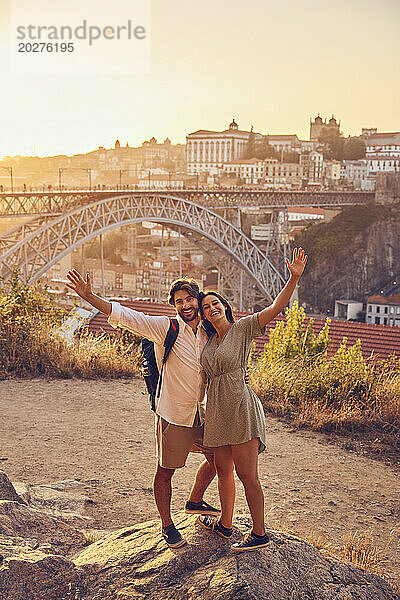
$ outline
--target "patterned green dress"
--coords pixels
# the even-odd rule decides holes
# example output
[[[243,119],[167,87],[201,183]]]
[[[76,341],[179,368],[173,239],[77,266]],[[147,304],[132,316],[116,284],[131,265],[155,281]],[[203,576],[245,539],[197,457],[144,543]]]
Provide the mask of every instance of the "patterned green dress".
[[[265,416],[261,401],[245,382],[244,377],[252,344],[254,338],[263,334],[265,330],[260,328],[256,313],[242,318],[235,322],[218,345],[215,333],[208,341],[201,356],[201,363],[207,377],[207,399],[204,436],[204,445],[211,447],[239,444],[246,442],[256,437],[259,437],[259,453],[266,449]]]

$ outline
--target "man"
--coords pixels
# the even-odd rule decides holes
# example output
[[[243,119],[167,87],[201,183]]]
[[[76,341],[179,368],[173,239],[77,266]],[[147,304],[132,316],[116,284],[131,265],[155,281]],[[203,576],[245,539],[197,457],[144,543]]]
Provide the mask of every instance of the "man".
[[[169,546],[175,548],[179,547],[186,543],[173,523],[171,515],[172,477],[176,468],[184,467],[189,451],[203,452],[205,459],[198,469],[190,495],[185,508],[188,514],[205,514],[220,516],[220,510],[212,507],[203,500],[203,494],[215,476],[214,456],[213,451],[202,445],[205,413],[204,384],[199,358],[207,339],[205,331],[199,327],[200,320],[198,300],[199,286],[195,280],[183,278],[172,283],[169,296],[169,303],[176,308],[179,325],[179,333],[164,368],[160,396],[156,401],[156,421],[155,426],[157,454],[157,465],[153,485],[155,502],[162,521],[162,535]],[[86,274],[86,282],[76,270],[68,271],[69,287],[90,304],[108,316],[108,322],[114,327],[120,326],[153,341],[155,345],[156,360],[160,370],[164,349],[163,345],[170,323],[169,317],[163,316],[148,316],[143,313],[103,299],[92,292],[90,277]]]

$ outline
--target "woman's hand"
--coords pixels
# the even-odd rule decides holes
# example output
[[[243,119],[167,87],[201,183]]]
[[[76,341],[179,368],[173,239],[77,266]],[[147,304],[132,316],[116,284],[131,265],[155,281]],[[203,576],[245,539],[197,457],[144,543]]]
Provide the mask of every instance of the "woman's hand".
[[[295,248],[293,252],[293,256],[292,263],[286,258],[287,267],[290,273],[293,277],[300,278],[304,270],[308,257],[305,253],[301,247],[299,248]]]

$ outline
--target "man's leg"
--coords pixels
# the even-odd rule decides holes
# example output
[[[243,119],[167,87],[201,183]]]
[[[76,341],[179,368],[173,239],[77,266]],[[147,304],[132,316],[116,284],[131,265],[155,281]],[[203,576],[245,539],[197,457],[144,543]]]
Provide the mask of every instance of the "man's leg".
[[[196,473],[194,483],[189,497],[189,501],[192,502],[197,503],[202,501],[205,492],[211,482],[214,478],[216,473],[213,455],[205,455],[205,460],[201,464],[198,469]]]
[[[172,482],[171,482],[175,469],[167,469],[157,464],[157,468],[155,474],[153,484],[154,498],[162,523],[162,528],[165,528],[173,523],[171,515]]]

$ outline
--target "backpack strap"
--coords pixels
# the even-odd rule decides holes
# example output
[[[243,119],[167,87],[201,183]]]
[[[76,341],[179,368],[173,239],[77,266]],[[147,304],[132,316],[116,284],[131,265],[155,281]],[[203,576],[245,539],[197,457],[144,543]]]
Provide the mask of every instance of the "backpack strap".
[[[164,341],[164,352],[158,384],[157,393],[156,397],[159,398],[161,390],[162,378],[164,367],[169,355],[172,348],[178,336],[179,330],[179,321],[175,318],[170,318],[170,325]]]

